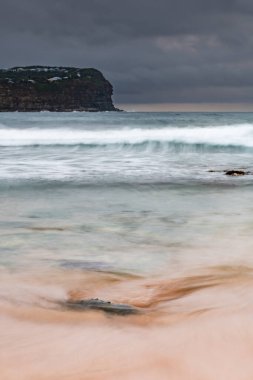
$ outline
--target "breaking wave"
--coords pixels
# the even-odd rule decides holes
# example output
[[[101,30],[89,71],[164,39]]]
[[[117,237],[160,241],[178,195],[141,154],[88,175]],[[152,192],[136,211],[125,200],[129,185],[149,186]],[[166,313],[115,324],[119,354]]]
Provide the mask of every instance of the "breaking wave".
[[[187,127],[141,128],[97,129],[93,130],[69,128],[9,128],[3,125],[0,126],[0,146],[4,147],[13,146],[72,146],[76,145],[93,146],[128,145],[136,145],[148,143],[200,145],[219,146],[229,146],[251,148],[253,147],[253,124],[240,124],[229,126],[219,126],[197,127],[191,126]]]

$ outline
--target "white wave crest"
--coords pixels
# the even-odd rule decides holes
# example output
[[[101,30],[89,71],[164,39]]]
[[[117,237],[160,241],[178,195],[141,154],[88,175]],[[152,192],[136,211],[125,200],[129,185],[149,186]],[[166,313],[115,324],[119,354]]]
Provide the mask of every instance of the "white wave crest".
[[[58,128],[32,128],[28,129],[9,128],[4,126],[0,126],[0,146],[21,146],[44,145],[95,145],[128,144],[133,145],[152,142],[190,144],[203,144],[219,146],[234,146],[253,147],[253,124],[239,124],[241,125],[206,127],[193,127],[191,126],[182,128],[176,127],[154,128],[147,129],[139,128],[110,129],[104,130],[89,130]]]

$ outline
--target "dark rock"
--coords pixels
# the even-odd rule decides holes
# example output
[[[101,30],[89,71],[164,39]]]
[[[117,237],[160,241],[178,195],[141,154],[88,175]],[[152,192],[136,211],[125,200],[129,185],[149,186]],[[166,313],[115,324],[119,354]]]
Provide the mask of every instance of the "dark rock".
[[[224,172],[226,173],[224,174],[231,176],[243,176],[248,174],[250,173],[243,170],[229,170]]]
[[[139,314],[140,312],[141,311],[137,308],[124,304],[115,304],[108,301],[104,301],[99,299],[87,299],[89,300],[67,301],[65,304],[66,307],[76,310],[98,310],[111,314],[120,315],[124,316],[125,315],[132,315]]]
[[[210,173],[224,173],[229,176],[242,176],[251,174],[251,172],[240,169],[239,170],[235,169],[237,170],[217,170],[211,169],[207,171]]]
[[[0,112],[7,112],[20,111],[24,112],[43,111],[67,112],[70,111],[87,111],[91,112],[102,111],[119,111],[114,106],[112,102],[113,87],[104,77],[100,71],[90,68],[86,69],[66,67],[56,67],[30,66],[28,67],[15,67],[11,69],[4,70],[0,70]]]
[[[210,173],[224,173],[224,170],[219,170],[211,169],[207,171]]]

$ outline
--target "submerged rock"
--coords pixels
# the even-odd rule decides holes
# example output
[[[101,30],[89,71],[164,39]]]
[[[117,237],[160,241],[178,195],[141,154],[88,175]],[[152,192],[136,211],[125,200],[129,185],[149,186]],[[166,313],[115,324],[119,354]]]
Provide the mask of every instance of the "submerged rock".
[[[224,174],[231,176],[243,176],[248,174],[250,173],[243,170],[229,170],[224,172],[226,173]]]
[[[217,170],[211,169],[207,171],[210,173],[224,173],[229,176],[242,176],[251,174],[251,172],[240,169],[224,170]]]
[[[124,304],[115,304],[108,301],[104,301],[96,298],[96,299],[81,300],[75,301],[67,301],[65,305],[69,308],[76,310],[99,310],[108,313],[118,315],[132,315],[139,314],[140,310],[130,305]]]

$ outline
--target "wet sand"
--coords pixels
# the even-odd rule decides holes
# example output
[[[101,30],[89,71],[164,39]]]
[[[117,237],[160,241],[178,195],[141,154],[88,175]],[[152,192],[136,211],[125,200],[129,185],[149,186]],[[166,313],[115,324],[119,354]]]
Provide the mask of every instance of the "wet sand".
[[[151,278],[123,274],[76,271],[50,270],[47,274],[17,273],[1,270],[0,291],[0,360],[1,380],[50,380],[69,379],[73,380],[94,379],[146,379],[199,380],[220,379],[239,380],[253,379],[252,351],[253,347],[253,269],[245,266],[222,266],[204,269],[196,273],[186,273],[174,278],[159,276]],[[100,311],[73,311],[64,307],[64,302],[96,297],[114,302],[127,304],[141,308],[142,314],[130,316],[112,316]]]

